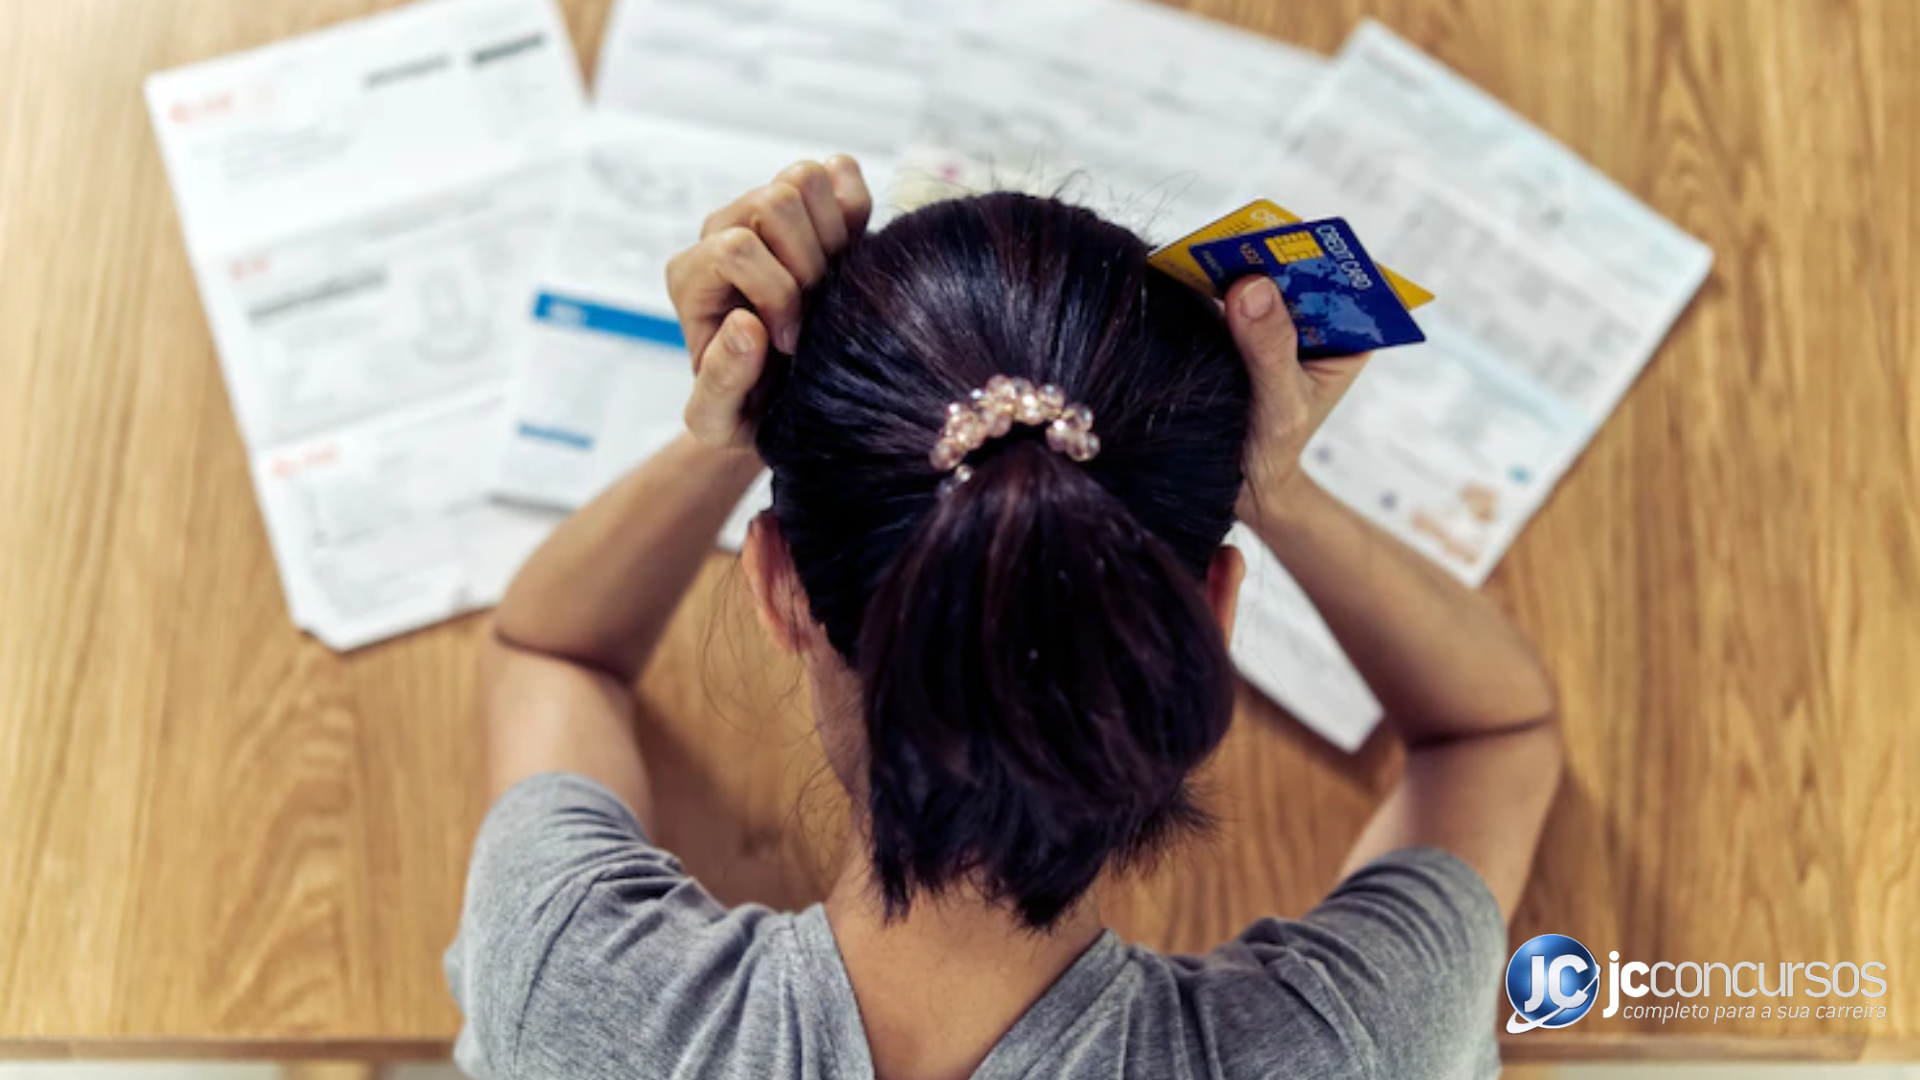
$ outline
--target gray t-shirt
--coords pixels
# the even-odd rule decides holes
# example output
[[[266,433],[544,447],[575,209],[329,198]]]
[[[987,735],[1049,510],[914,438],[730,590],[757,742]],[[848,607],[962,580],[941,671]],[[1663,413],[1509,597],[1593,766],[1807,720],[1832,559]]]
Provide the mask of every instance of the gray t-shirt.
[[[669,854],[651,845],[630,810],[604,787],[578,775],[550,773],[520,782],[492,808],[476,842],[459,936],[445,958],[451,988],[467,1019],[456,1046],[457,1063],[475,1078],[564,1077],[576,1080],[715,1077],[727,1080],[872,1080],[873,1071],[856,999],[821,906],[795,914],[720,905]],[[1449,853],[1421,847],[1393,852],[1357,872],[1300,921],[1264,919],[1205,956],[1163,956],[1104,933],[1003,1037],[975,1073],[976,1080],[1079,1078],[1483,1078],[1497,1075],[1495,998],[1505,955],[1505,929],[1498,907],[1474,871]]]

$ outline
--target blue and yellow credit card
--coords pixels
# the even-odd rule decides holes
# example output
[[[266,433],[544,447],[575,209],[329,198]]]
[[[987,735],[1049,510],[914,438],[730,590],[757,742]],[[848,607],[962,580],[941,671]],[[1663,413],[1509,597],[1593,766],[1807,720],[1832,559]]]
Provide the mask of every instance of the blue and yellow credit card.
[[[1300,217],[1268,200],[1256,200],[1192,233],[1157,249],[1149,257],[1150,264],[1195,289],[1222,298],[1225,286],[1216,286],[1190,254],[1192,248],[1205,242],[1246,235],[1302,222]],[[1382,265],[1379,270],[1406,308],[1413,310],[1433,300],[1433,293]]]
[[[1329,218],[1194,244],[1185,251],[1221,296],[1236,278],[1262,272],[1275,281],[1297,328],[1302,360],[1350,355],[1426,340],[1425,336],[1379,266],[1367,254],[1345,219]]]

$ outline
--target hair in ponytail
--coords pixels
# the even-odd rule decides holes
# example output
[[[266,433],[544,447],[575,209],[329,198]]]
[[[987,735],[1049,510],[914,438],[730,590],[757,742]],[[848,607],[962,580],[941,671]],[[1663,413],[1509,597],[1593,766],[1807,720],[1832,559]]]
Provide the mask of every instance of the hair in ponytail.
[[[1220,314],[1212,302],[1149,268],[1140,239],[1082,209],[1025,195],[997,194],[936,204],[900,218],[842,255],[814,298],[798,353],[759,426],[759,448],[774,473],[774,510],[814,616],[863,684],[873,863],[890,911],[903,913],[915,895],[969,881],[1043,929],[1074,904],[1109,864],[1132,862],[1206,819],[1191,795],[1188,777],[1222,739],[1231,715],[1234,677],[1221,632],[1202,597],[1205,570],[1232,521],[1247,427],[1249,381]],[[971,478],[945,492],[927,454],[940,435],[946,407],[997,373],[1056,384],[1093,410],[1101,453],[1082,463],[1048,449],[1040,429],[1019,426],[968,455]]]

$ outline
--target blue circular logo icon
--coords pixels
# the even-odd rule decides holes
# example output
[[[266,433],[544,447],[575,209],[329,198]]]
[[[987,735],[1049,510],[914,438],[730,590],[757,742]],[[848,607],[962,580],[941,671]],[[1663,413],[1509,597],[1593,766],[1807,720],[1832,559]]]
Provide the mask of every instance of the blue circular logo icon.
[[[1507,996],[1514,1012],[1507,1021],[1506,1032],[1515,1034],[1539,1028],[1556,1029],[1574,1024],[1586,1014],[1599,996],[1599,969],[1592,954],[1579,941],[1565,935],[1544,934],[1523,943],[1508,963],[1505,982]]]

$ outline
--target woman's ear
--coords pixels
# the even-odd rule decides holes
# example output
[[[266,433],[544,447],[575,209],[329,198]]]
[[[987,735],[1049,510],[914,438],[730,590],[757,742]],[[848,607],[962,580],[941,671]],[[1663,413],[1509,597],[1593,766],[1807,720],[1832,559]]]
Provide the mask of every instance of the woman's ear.
[[[1206,583],[1206,599],[1227,640],[1231,642],[1237,609],[1238,595],[1244,579],[1246,567],[1243,555],[1232,545],[1222,545],[1215,553],[1209,565]]]
[[[777,648],[791,653],[804,653],[811,643],[811,618],[806,599],[800,588],[787,546],[771,511],[762,511],[750,523],[742,553],[743,565],[753,593],[758,617]]]

